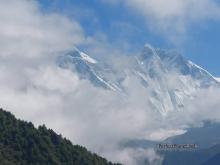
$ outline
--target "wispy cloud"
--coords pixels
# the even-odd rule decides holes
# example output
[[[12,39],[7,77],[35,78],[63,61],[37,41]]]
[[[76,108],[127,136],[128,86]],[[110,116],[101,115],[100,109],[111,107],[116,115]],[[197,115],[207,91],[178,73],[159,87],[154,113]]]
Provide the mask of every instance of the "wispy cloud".
[[[146,18],[147,25],[151,27],[152,31],[157,32],[164,35],[174,42],[179,41],[176,39],[183,39],[187,32],[188,28],[193,25],[204,21],[213,20],[220,20],[220,7],[219,3],[214,0],[203,0],[199,1],[195,0],[150,0],[109,0],[103,2],[109,2],[113,4],[117,4],[120,3],[125,5],[132,9]]]

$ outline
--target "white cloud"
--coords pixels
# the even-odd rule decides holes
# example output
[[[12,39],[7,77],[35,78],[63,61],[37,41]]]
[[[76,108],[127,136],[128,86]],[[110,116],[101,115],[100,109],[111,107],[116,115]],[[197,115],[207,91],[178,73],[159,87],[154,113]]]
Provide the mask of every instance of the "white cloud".
[[[219,113],[220,105],[219,101],[220,93],[220,88],[212,87],[211,88],[203,89],[197,91],[197,95],[195,99],[191,100],[190,100],[186,103],[186,107],[184,110],[184,111],[179,112],[177,116],[175,113],[170,116],[172,116],[174,120],[176,125],[185,125],[183,124],[196,125],[201,124],[202,121],[207,121],[207,120],[219,122],[220,120],[220,111]],[[181,117],[184,116],[184,118]]]
[[[122,3],[133,9],[137,12],[143,15],[146,19],[147,25],[151,25],[152,30],[164,34],[172,40],[176,41],[175,39],[184,37],[189,27],[193,24],[204,21],[211,20],[219,20],[220,16],[220,5],[214,0],[199,0],[201,1],[195,0],[117,0],[119,1],[113,0],[109,0],[104,2],[110,2],[114,4]]]
[[[1,22],[0,23],[0,42],[1,56],[18,56],[37,57],[47,55],[48,53],[52,53],[66,49],[68,49],[74,45],[82,43],[84,39],[84,35],[82,29],[78,23],[70,20],[63,16],[56,14],[51,13],[51,14],[42,13],[39,8],[37,3],[35,1],[21,0],[1,0],[0,11]]]
[[[114,158],[114,159],[118,160],[121,162],[122,162],[127,165],[143,165],[147,164],[154,165],[158,165],[162,164],[163,157],[162,157],[155,152],[153,148],[144,149],[140,148],[126,148],[122,150],[114,150],[114,153],[110,153],[110,158],[113,154]]]
[[[215,14],[219,14],[219,5],[213,0],[203,0],[199,1],[195,0],[166,0],[168,1],[160,0],[125,0],[124,2],[133,7],[139,8],[146,16],[150,16],[161,21],[164,20],[164,21],[168,21],[174,19],[189,19],[189,21],[194,20],[200,20],[210,18],[215,18],[219,16]],[[208,8],[212,10],[204,10]]]

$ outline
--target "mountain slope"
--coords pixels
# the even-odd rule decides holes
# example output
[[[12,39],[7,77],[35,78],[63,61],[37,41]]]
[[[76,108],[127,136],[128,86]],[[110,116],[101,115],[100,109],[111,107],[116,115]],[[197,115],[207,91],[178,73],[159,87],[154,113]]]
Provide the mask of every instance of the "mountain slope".
[[[91,165],[112,165],[113,163],[109,162],[105,159],[100,157],[99,156],[88,151],[85,148],[78,145],[74,145],[68,140],[57,134],[52,130],[48,129],[44,126],[41,126],[37,129],[30,123],[18,120],[11,114],[7,112],[0,109],[0,164],[3,165]]]
[[[116,90],[116,88],[110,83],[109,83],[107,79],[100,74],[101,70],[107,70],[107,66],[106,65],[102,66],[102,64],[84,53],[75,48],[70,52],[66,53],[64,56],[60,56],[58,60],[58,65],[63,68],[68,68],[75,72],[77,72],[80,78],[84,79],[88,79],[94,86],[101,87],[105,89]]]
[[[163,165],[171,165],[176,163],[174,162],[181,162],[178,164],[183,165],[217,165],[219,164],[220,156],[220,134],[218,130],[220,129],[220,125],[219,123],[215,123],[205,122],[205,124],[201,127],[188,129],[186,133],[181,135],[176,136],[169,138],[162,143],[167,144],[195,144],[199,147],[197,149],[181,151],[164,151],[163,154],[164,159],[163,161]]]
[[[178,163],[178,165],[219,165],[220,155],[220,144],[218,144],[207,149],[203,149],[194,151],[170,151],[166,152],[162,165],[175,165],[177,161]]]
[[[220,159],[220,152],[214,156],[202,164],[200,165],[219,165]]]
[[[220,125],[219,123],[215,123],[205,122],[203,126],[201,127],[189,128],[186,133],[169,138],[164,141],[164,143],[184,144],[197,144],[201,150],[202,149],[208,148],[217,144],[220,144],[220,132],[216,130],[220,130]]]

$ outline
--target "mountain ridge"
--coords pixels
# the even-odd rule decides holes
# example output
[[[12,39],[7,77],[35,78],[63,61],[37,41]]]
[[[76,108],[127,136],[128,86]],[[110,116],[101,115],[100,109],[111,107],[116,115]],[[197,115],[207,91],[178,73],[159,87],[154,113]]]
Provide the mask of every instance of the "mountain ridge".
[[[59,57],[58,62],[59,67],[65,69],[69,69],[77,73],[80,78],[89,80],[94,86],[120,93],[127,94],[130,87],[126,86],[124,82],[132,77],[138,80],[141,85],[146,89],[150,89],[145,97],[149,97],[148,101],[152,108],[157,110],[164,116],[169,112],[182,109],[184,106],[184,102],[189,98],[194,98],[196,93],[199,89],[207,88],[213,86],[220,86],[220,83],[207,71],[184,57],[179,53],[174,51],[154,48],[149,44],[145,44],[144,48],[140,54],[121,60],[127,65],[123,66],[115,67],[113,63],[109,62],[99,61],[76,49]],[[119,56],[116,60],[120,60]]]

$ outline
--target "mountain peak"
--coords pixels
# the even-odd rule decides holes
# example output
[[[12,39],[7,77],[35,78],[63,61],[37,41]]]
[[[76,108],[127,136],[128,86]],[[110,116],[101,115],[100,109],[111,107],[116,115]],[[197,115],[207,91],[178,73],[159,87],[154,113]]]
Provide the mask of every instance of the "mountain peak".
[[[156,55],[156,52],[153,46],[149,44],[145,44],[144,47],[143,52],[142,50],[142,54],[149,56],[153,56]]]
[[[80,51],[76,48],[74,48],[74,49],[70,51],[65,55],[70,56],[73,58],[78,58],[88,63],[92,63],[93,64],[97,63],[97,61],[85,53]]]
[[[88,55],[83,52],[80,52],[81,58],[86,61],[90,63],[94,63],[93,64],[97,63],[97,61]]]
[[[154,47],[149,44],[145,44],[143,49],[141,53],[138,57],[139,60],[142,61],[151,61],[152,59],[156,59],[156,61],[160,60],[158,55],[157,54],[157,53]]]
[[[147,42],[144,46],[144,48],[154,49],[152,45],[148,43]]]

